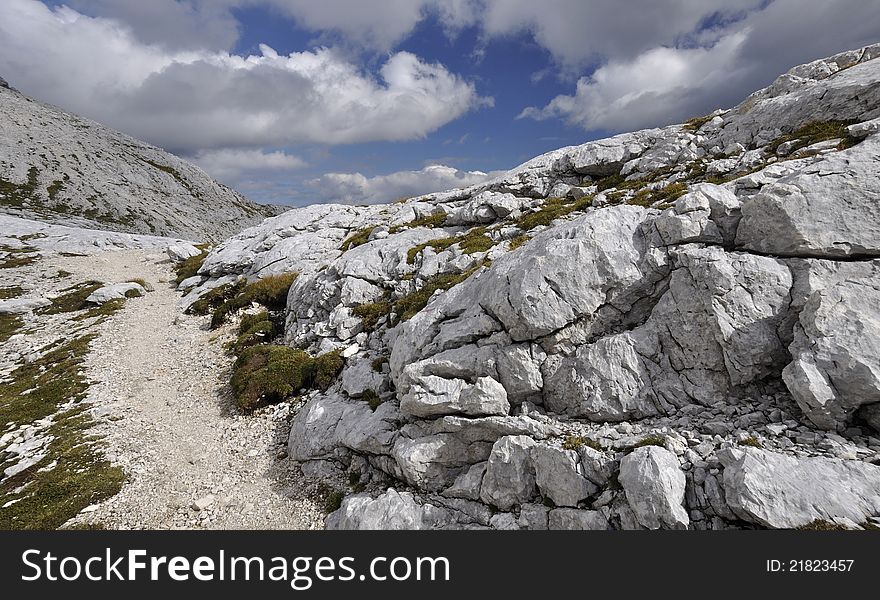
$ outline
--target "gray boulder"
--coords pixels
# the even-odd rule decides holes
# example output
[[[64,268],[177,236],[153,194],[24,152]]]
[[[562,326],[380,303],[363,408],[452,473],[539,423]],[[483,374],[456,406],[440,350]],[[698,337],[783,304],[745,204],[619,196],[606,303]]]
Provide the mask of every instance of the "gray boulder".
[[[578,503],[597,492],[598,488],[581,473],[582,469],[578,455],[575,451],[558,448],[544,444],[540,444],[532,447],[530,452],[535,471],[537,485],[543,495],[552,500],[556,506],[565,507],[576,507]]]
[[[726,500],[732,511],[743,520],[773,528],[796,528],[811,524],[815,521],[833,522],[843,519],[860,525],[870,517],[880,515],[880,467],[860,461],[823,458],[798,458],[764,450],[745,447],[728,449],[718,454],[724,466],[723,483]]]
[[[137,296],[143,296],[147,291],[139,284],[131,282],[120,283],[105,285],[91,293],[85,301],[101,305],[113,300],[123,299],[132,295]]]
[[[567,508],[558,508],[549,511],[549,518],[548,529],[553,530],[583,530],[600,531],[609,529],[609,524],[607,519],[601,512],[593,510],[582,510]]]
[[[686,482],[678,460],[675,455],[663,448],[655,446],[646,446],[636,449],[622,459],[620,465],[619,481],[623,487],[629,505],[641,525],[649,529],[687,529],[690,521],[687,512],[683,506]]]
[[[390,489],[375,499],[367,494],[357,494],[346,497],[338,510],[330,514],[325,521],[325,528],[329,530],[421,530],[441,528],[455,523],[454,515],[448,510],[429,504],[419,504],[411,493]]]
[[[531,438],[524,436],[507,436],[500,439],[495,443],[489,456],[486,471],[483,479],[480,497],[482,501],[503,510],[508,510],[531,499],[534,495],[536,486],[535,471],[529,451],[536,444]]]

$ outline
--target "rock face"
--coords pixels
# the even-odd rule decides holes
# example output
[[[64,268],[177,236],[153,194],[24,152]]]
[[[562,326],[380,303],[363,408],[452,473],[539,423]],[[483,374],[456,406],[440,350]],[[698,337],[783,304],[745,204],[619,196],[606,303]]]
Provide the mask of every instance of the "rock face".
[[[640,131],[550,152],[480,186],[427,195],[383,207],[316,206],[291,211],[233,236],[207,256],[191,295],[228,281],[293,271],[301,273],[288,294],[284,342],[317,354],[339,349],[347,359],[340,379],[326,391],[311,394],[292,419],[289,454],[311,472],[348,471],[358,490],[328,521],[328,526],[563,529],[797,527],[804,519],[844,519],[846,527],[862,527],[880,516],[867,490],[880,456],[880,314],[880,231],[877,227],[880,163],[880,47],[870,47],[797,67],[731,110],[721,110],[683,125]],[[787,472],[858,481],[854,495],[816,492],[807,511],[796,493],[777,495],[762,461]]]
[[[280,212],[281,208],[257,205],[212,179],[202,170],[175,156],[96,123],[27,98],[9,87],[0,85],[0,185],[0,212],[75,227],[183,238],[202,241],[216,241]]]

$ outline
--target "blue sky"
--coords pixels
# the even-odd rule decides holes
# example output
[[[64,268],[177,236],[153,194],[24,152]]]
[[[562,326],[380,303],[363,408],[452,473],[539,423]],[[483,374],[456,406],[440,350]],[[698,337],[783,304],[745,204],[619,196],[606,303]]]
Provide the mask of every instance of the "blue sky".
[[[668,124],[734,104],[796,64],[880,40],[880,16],[875,0],[626,0],[149,0],[4,0],[0,5],[0,74],[22,92],[109,125],[188,158],[255,200],[299,205],[314,202],[378,202],[477,182],[546,151],[632,129]]]

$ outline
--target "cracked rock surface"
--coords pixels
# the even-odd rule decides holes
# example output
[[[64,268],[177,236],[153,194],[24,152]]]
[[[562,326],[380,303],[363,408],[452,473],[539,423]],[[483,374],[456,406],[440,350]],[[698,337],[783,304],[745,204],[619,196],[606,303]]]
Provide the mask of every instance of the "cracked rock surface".
[[[610,529],[812,527],[876,528],[880,522],[876,495],[880,446],[880,283],[880,187],[880,46],[871,46],[797,67],[735,107],[680,125],[634,132],[549,152],[485,184],[372,207],[326,205],[290,211],[232,237],[209,254],[191,298],[221,282],[293,271],[300,273],[287,298],[285,342],[314,354],[343,349],[347,363],[339,380],[325,392],[312,392],[292,419],[289,455],[316,476],[359,482],[341,489],[348,496],[325,524],[331,528]]]

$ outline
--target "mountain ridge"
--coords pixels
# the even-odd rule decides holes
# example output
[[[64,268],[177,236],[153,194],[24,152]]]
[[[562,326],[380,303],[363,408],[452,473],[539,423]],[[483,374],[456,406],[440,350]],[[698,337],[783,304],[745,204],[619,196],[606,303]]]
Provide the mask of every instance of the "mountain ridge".
[[[7,85],[0,85],[0,205],[0,211],[11,215],[42,220],[59,224],[132,233],[177,237],[201,241],[217,241],[265,218],[282,212],[285,208],[253,203],[228,187],[213,180],[201,169],[169,153],[93,121],[26,97]]]

